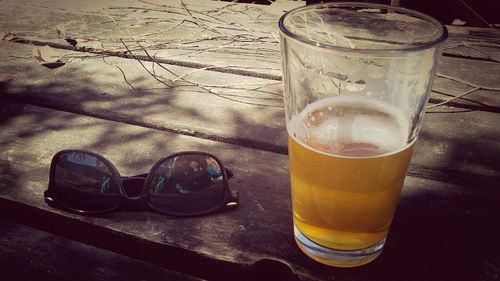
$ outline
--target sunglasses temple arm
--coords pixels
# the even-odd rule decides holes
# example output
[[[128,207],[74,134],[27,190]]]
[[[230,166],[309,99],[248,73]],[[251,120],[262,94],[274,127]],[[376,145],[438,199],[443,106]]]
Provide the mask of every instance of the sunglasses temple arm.
[[[231,208],[235,207],[239,205],[239,192],[234,190],[230,190],[229,188],[229,191],[225,198],[224,203],[226,208]]]
[[[239,205],[239,192],[228,188],[228,192],[226,195],[224,202],[226,208],[233,208]],[[228,168],[224,167],[224,169],[228,180],[234,176],[234,173]]]
[[[224,167],[226,173],[227,179],[231,179],[234,175],[234,173],[228,168]]]

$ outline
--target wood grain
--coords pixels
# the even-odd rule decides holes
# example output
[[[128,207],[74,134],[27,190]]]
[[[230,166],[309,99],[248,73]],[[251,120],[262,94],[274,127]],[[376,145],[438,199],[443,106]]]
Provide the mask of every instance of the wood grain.
[[[199,278],[212,279],[224,272],[223,280],[245,279],[256,274],[270,274],[275,271],[289,279],[291,272],[306,280],[322,280],[334,277],[340,280],[384,280],[393,274],[404,276],[409,280],[419,280],[419,275],[413,276],[404,273],[422,266],[441,264],[443,268],[435,267],[425,273],[429,280],[437,280],[445,274],[449,274],[458,280],[466,280],[466,276],[477,276],[486,262],[497,264],[495,253],[488,250],[498,246],[496,229],[489,229],[490,221],[499,210],[495,201],[500,195],[496,186],[447,183],[413,176],[407,178],[386,251],[381,258],[369,266],[353,271],[336,270],[316,264],[303,255],[294,244],[292,231],[287,156],[256,150],[109,121],[15,103],[2,106],[1,136],[3,149],[0,153],[2,172],[0,176],[0,207],[2,216],[77,240],[174,270],[189,273]],[[160,155],[176,151],[197,149],[215,153],[236,174],[229,184],[240,192],[241,207],[214,215],[185,219],[173,218],[152,213],[123,211],[100,217],[86,217],[72,214],[49,207],[44,203],[42,194],[46,187],[50,160],[55,151],[70,147],[78,147],[100,153],[112,161],[123,175],[147,171]],[[451,266],[470,263],[474,265],[453,273],[446,270]],[[394,267],[401,255],[408,257],[409,262],[395,271]],[[468,244],[471,239],[479,242],[474,245]],[[463,245],[462,250],[454,245]],[[459,255],[464,250],[468,255]]]

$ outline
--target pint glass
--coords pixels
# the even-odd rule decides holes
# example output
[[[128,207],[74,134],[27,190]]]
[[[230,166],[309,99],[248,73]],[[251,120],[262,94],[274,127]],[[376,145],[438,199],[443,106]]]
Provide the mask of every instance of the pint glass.
[[[396,207],[429,95],[441,44],[448,37],[445,26],[427,15],[403,8],[383,5],[355,3],[331,3],[301,7],[284,14],[279,21],[284,89],[285,110],[289,155],[295,240],[302,251],[311,258],[327,265],[342,267],[351,267],[368,263],[381,253]]]

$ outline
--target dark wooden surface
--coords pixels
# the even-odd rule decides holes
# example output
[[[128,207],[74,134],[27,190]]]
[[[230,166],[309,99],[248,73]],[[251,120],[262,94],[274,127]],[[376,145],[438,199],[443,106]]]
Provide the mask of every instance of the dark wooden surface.
[[[0,215],[14,222],[57,234],[58,238],[7,222],[2,241],[2,259],[15,254],[10,246],[21,243],[30,231],[52,242],[41,248],[22,249],[13,265],[28,263],[29,252],[40,255],[58,244],[60,237],[96,246],[80,256],[91,265],[103,260],[90,257],[101,248],[111,263],[103,271],[111,275],[115,268],[125,267],[125,274],[116,273],[119,280],[148,279],[148,272],[160,272],[166,279],[199,278],[213,280],[500,280],[500,231],[498,224],[500,192],[500,128],[498,124],[500,109],[500,31],[491,29],[449,27],[450,37],[445,46],[430,102],[436,104],[472,89],[478,89],[465,97],[428,110],[384,253],[374,263],[355,269],[336,269],[316,264],[299,251],[293,240],[288,170],[276,22],[282,12],[301,3],[278,1],[269,6],[213,2],[141,1],[123,0],[106,3],[91,1],[71,4],[67,1],[20,1],[2,0],[0,6],[0,112]],[[101,217],[85,217],[56,210],[46,205],[42,195],[47,186],[50,161],[55,152],[67,148],[82,148],[102,154],[114,163],[123,176],[148,171],[160,156],[183,150],[204,150],[218,155],[236,174],[229,184],[240,192],[241,207],[209,216],[181,219],[144,212],[117,212]],[[32,55],[42,45],[50,46],[65,65],[49,69]],[[73,252],[55,251],[49,260],[41,258],[39,265],[46,273],[59,259],[63,260]],[[60,274],[71,276],[73,264]],[[145,269],[143,278],[140,269],[130,270],[134,264]],[[76,40],[78,44],[73,46],[64,38]],[[25,242],[36,245],[36,238]]]
[[[29,280],[33,281],[60,280],[149,280],[169,280],[192,281],[203,280],[172,271],[121,255],[61,237],[23,225],[0,219],[0,273],[2,280],[7,281]]]

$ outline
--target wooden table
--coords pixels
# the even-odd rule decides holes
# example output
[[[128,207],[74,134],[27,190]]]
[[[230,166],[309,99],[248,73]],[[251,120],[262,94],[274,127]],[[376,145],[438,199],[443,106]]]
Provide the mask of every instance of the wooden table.
[[[304,2],[275,1],[272,5],[241,4],[211,1],[164,1],[156,0],[76,1],[2,0],[0,4],[0,178],[0,213],[4,218],[201,279],[220,280],[500,280],[500,170],[500,114],[500,30],[449,26],[450,35],[441,58],[429,105],[439,105],[428,109],[384,253],[375,261],[357,269],[335,269],[313,262],[300,252],[293,239],[286,137],[284,122],[277,20],[283,12]],[[102,154],[113,162],[123,176],[146,172],[162,156],[185,150],[202,150],[217,154],[235,174],[229,185],[239,191],[241,205],[236,209],[202,217],[178,218],[146,212],[122,211],[99,217],[80,216],[48,207],[43,199],[51,158],[58,151],[67,148],[87,149]],[[468,91],[467,96],[439,104]]]

